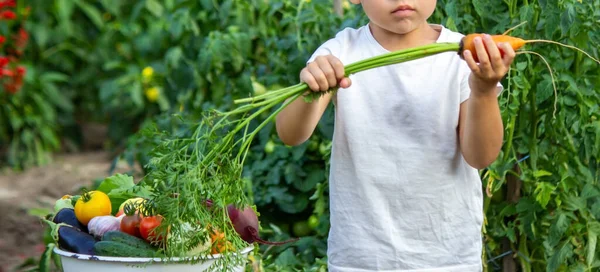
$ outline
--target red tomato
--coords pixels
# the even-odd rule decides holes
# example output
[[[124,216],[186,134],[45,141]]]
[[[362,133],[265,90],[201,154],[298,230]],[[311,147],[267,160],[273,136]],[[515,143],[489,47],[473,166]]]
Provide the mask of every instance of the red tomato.
[[[156,234],[155,228],[156,228],[160,225],[162,221],[162,217],[160,216],[148,216],[150,217],[145,217],[141,219],[141,221],[139,225],[139,231],[142,238],[149,242],[158,242],[162,240],[163,240],[163,236],[157,233]]]
[[[122,218],[120,225],[120,230],[125,233],[138,237],[142,237],[140,231],[140,225],[142,218],[137,214],[133,215],[127,215]]]

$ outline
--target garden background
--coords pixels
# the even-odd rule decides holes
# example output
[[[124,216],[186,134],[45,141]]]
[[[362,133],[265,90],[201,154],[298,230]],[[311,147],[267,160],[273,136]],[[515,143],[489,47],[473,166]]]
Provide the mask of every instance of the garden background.
[[[298,83],[298,73],[314,49],[344,27],[357,27],[367,22],[360,7],[341,0],[148,0],[128,1],[40,0],[20,1],[0,0],[1,70],[0,82],[0,207],[3,213],[0,231],[0,271],[33,271],[44,246],[43,225],[38,219],[59,196],[93,185],[112,173],[123,172],[139,177],[143,175],[153,147],[166,136],[155,132],[163,130],[180,137],[192,135],[181,120],[211,108],[232,109],[232,100]],[[541,55],[519,54],[503,83],[506,88],[500,98],[506,140],[499,158],[481,173],[485,195],[484,257],[487,271],[599,271],[600,261],[598,238],[600,231],[600,66],[580,52],[551,44],[531,44],[524,47]],[[333,121],[330,107],[310,140],[298,147],[287,147],[277,139],[273,124],[266,126],[254,141],[245,169],[261,219],[262,235],[268,239],[304,238],[300,242],[278,247],[261,246],[260,266],[265,270],[298,269],[325,271],[328,222],[327,160]],[[492,0],[488,1],[442,0],[430,21],[464,33],[501,33],[526,21],[509,33],[523,38],[552,40],[575,46],[598,58],[600,45],[600,0],[585,1],[567,0]]]

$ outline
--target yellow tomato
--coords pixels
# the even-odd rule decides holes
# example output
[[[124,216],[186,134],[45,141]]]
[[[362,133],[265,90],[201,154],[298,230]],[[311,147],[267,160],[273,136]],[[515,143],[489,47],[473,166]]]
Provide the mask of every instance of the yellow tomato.
[[[142,75],[146,80],[151,78],[153,75],[154,71],[152,67],[148,66],[149,67],[145,67],[142,71]]]
[[[87,226],[88,222],[94,217],[99,216],[110,215],[112,210],[111,202],[108,196],[104,192],[98,191],[90,191],[84,193],[77,201],[74,207],[75,215],[79,222]]]
[[[151,87],[145,91],[146,98],[151,102],[153,102],[157,101],[158,98],[160,93],[159,89],[156,87]]]

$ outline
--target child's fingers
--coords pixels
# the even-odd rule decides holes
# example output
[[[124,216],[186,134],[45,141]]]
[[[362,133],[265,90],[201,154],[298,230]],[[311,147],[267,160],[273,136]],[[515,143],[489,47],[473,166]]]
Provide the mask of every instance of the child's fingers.
[[[332,55],[328,55],[328,59],[335,72],[336,79],[340,80],[344,78],[345,74],[345,68],[342,62],[336,57]]]
[[[497,45],[492,39],[490,35],[485,35],[483,41],[485,46],[487,50],[486,50],[490,60],[491,60],[491,65],[495,72],[496,71],[502,71],[503,69],[504,63]]]
[[[346,88],[350,87],[352,83],[350,78],[344,78],[340,81],[339,86],[342,88]]]
[[[509,67],[512,63],[516,55],[515,51],[509,43],[503,43],[499,45],[502,50],[504,54],[503,58],[503,62],[506,67]]]
[[[307,66],[308,70],[312,75],[315,79],[317,83],[319,86],[318,90],[325,91],[329,88],[329,83],[327,78],[324,73],[319,66],[319,64],[315,62],[312,62]]]
[[[301,72],[300,78],[302,82],[305,82],[309,87],[312,91],[317,91],[321,88],[320,87],[313,75],[309,72],[308,68],[304,68]]]
[[[488,70],[491,66],[489,58],[482,40],[480,37],[475,37],[474,40],[475,47],[479,62],[479,65],[482,70]]]
[[[331,87],[336,86],[338,81],[336,77],[336,73],[328,57],[320,57],[316,59],[316,61],[319,66],[319,67],[324,74],[328,82],[328,88]]]
[[[306,83],[314,91],[326,91],[333,87],[340,85],[342,87],[349,87],[351,83],[348,77],[345,81],[345,76],[344,67],[341,61],[333,55],[329,55],[325,56],[319,56],[312,62],[307,65],[301,72],[301,80]]]
[[[476,61],[474,59],[471,51],[469,50],[465,50],[463,54],[464,58],[464,59],[469,67],[472,71],[473,73],[477,74],[480,72],[480,68]]]

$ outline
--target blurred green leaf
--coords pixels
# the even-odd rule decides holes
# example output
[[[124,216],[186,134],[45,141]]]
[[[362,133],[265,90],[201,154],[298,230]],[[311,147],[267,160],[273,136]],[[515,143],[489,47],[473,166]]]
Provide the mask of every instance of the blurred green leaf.
[[[82,0],[80,0],[74,1],[95,25],[98,29],[103,29],[104,23],[100,11],[95,7],[94,6],[87,3]]]
[[[163,8],[161,4],[156,0],[146,0],[146,7],[153,15],[157,17],[161,17],[163,14]]]

